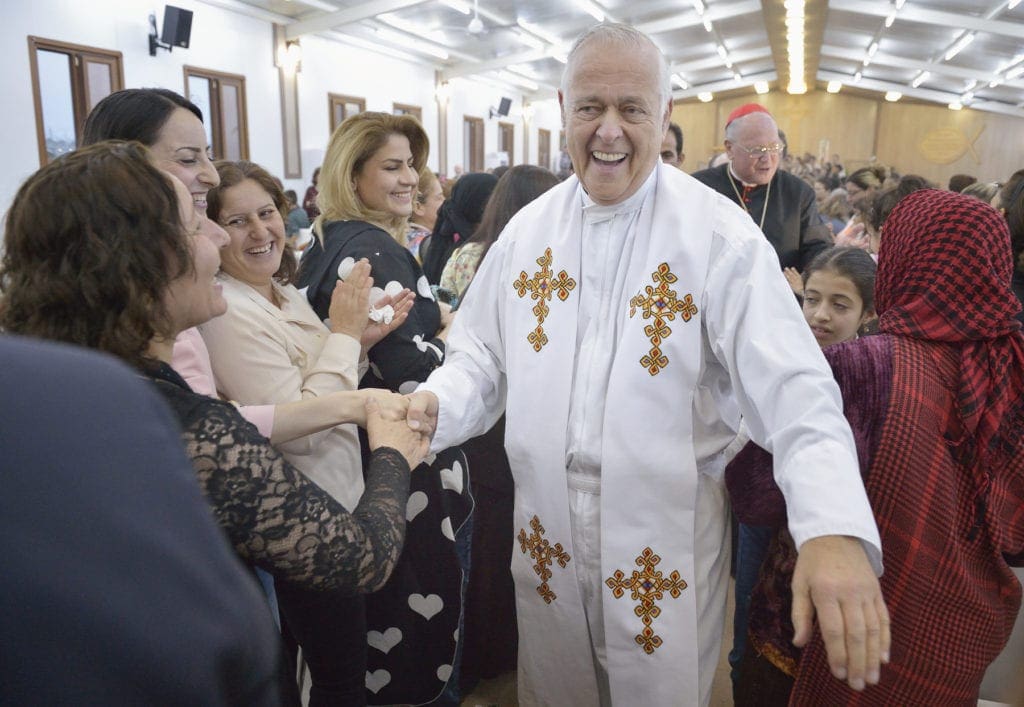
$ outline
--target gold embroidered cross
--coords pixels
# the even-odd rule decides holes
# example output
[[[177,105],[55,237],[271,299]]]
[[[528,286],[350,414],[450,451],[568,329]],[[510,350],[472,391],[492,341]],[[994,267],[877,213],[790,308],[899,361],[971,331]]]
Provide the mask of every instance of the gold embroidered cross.
[[[660,345],[673,332],[666,322],[675,320],[677,313],[685,323],[698,313],[691,294],[686,294],[681,300],[671,286],[679,279],[671,272],[668,263],[662,263],[652,275],[655,285],[645,285],[645,293],[635,295],[630,301],[629,317],[633,318],[639,308],[643,319],[653,319],[653,323],[645,325],[644,332],[651,342],[651,350],[639,360],[652,377],[668,366],[669,360],[660,350]]]
[[[688,585],[680,576],[677,571],[673,571],[666,577],[655,568],[661,561],[660,556],[654,554],[651,548],[647,546],[635,562],[642,570],[633,570],[631,577],[627,580],[623,572],[617,569],[605,582],[616,599],[622,597],[627,589],[631,591],[631,600],[640,602],[634,609],[634,613],[640,618],[645,628],[633,638],[646,654],[652,654],[663,642],[660,636],[656,635],[652,627],[653,620],[660,615],[661,609],[656,603],[664,598],[664,593],[668,592],[672,598],[678,598]]]
[[[536,300],[537,304],[531,309],[537,318],[537,327],[526,337],[538,353],[548,341],[542,325],[550,311],[548,304],[554,293],[562,302],[567,299],[571,290],[576,287],[576,281],[562,269],[555,277],[550,267],[552,260],[551,248],[547,248],[543,256],[535,260],[542,268],[529,279],[526,271],[521,271],[519,278],[512,284],[521,299],[529,291],[531,299]]]
[[[518,539],[523,553],[529,551],[530,557],[536,561],[532,568],[540,577],[541,583],[537,588],[538,593],[546,603],[551,603],[558,596],[548,587],[547,580],[553,576],[549,566],[556,561],[562,568],[566,567],[571,558],[564,550],[561,543],[557,543],[552,547],[547,539],[543,537],[545,530],[541,524],[539,518],[535,514],[529,523],[534,532],[527,537],[525,529],[521,529],[518,535]]]

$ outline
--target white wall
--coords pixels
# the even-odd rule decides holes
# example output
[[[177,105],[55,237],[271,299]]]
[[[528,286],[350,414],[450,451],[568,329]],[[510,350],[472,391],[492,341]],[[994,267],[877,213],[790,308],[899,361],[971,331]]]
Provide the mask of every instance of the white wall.
[[[173,4],[194,11],[190,48],[148,55],[148,14],[156,12],[158,25],[162,22],[164,3],[145,0],[28,0],[6,9],[0,29],[0,60],[5,69],[0,75],[0,92],[5,104],[0,114],[0,147],[5,158],[0,162],[0,211],[5,211],[21,182],[39,167],[27,39],[28,35],[122,52],[126,88],[160,86],[184,92],[183,65],[245,75],[250,158],[277,174],[283,174],[282,129],[278,71],[273,63],[272,23],[197,0],[176,0]],[[369,110],[391,111],[394,101],[422,107],[424,126],[436,149],[438,134],[438,108],[434,97],[435,65],[403,60],[319,36],[303,37],[303,61],[298,81],[303,178],[284,182],[301,194],[321,158],[329,136],[328,92],[364,97]],[[514,163],[523,164],[522,95],[507,87],[481,80],[461,79],[453,81],[448,113],[448,171],[466,162],[463,152],[463,114],[485,118],[485,153],[498,149],[497,120],[487,116],[503,95],[513,98],[511,114],[504,120],[516,126]],[[560,126],[556,103],[541,102],[531,120],[528,163],[537,163],[537,128],[552,130],[552,157],[557,158],[557,137]],[[429,163],[436,170],[440,161],[433,151]]]

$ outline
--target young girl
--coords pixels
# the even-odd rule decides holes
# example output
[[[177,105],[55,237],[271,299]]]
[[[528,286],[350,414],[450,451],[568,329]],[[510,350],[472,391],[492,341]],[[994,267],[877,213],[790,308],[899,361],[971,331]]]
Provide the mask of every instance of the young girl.
[[[860,248],[852,247],[839,247],[827,250],[818,255],[803,272],[803,309],[804,315],[819,345],[823,347],[856,338],[863,327],[875,317],[873,293],[877,266],[869,254]]]
[[[820,253],[803,271],[803,313],[820,347],[824,347],[857,338],[863,327],[875,318],[874,293],[876,266],[874,259],[863,249],[853,246],[832,248]],[[746,692],[738,684],[740,663],[746,648],[750,596],[754,588],[772,536],[776,530],[772,527],[739,523],[735,577],[736,585],[733,648],[728,656],[737,700]],[[727,475],[740,475],[757,448],[753,443],[747,442],[726,469]],[[746,430],[742,428],[737,440],[747,440]],[[741,446],[743,442],[733,442],[733,449]]]

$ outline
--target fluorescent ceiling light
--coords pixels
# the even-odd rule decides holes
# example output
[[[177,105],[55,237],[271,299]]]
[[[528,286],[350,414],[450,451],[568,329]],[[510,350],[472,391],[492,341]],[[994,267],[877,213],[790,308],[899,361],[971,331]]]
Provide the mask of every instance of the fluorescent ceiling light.
[[[902,97],[902,93],[897,91],[887,91],[884,96],[886,101],[893,102],[899,101]]]
[[[837,80],[832,80],[828,82],[828,83],[826,88],[827,92],[832,94],[839,93],[842,87],[842,83]]]
[[[869,47],[867,53],[869,57],[873,57],[877,52],[879,45],[877,41],[873,41]]]
[[[1013,80],[1024,74],[1024,65],[1022,65],[1010,71],[1006,75],[1006,80]]]
[[[544,28],[517,17],[517,25],[528,32],[537,37],[552,44],[559,45],[562,40],[546,30]]]
[[[463,0],[441,0],[442,4],[465,15],[471,14],[472,10],[471,5]]]
[[[896,11],[894,10],[886,17],[885,24],[885,28],[889,28],[893,25],[897,15]]]
[[[802,79],[791,79],[787,87],[787,92],[794,95],[798,95],[806,93],[807,89],[807,85]]]
[[[862,78],[862,72],[859,71],[855,73],[853,81],[855,83],[859,82]]]
[[[962,36],[945,54],[945,60],[949,61],[957,55],[973,41],[975,35],[973,33],[969,33]]]
[[[397,45],[405,49],[416,51],[430,55],[443,60],[447,60],[449,56],[448,52],[423,42],[419,42],[408,37],[385,28],[376,28],[375,34],[383,40]]]
[[[713,94],[710,92],[699,92],[698,95],[698,99],[702,102],[706,103],[713,100]]]
[[[705,29],[709,34],[713,31],[713,27],[712,23],[709,19],[705,18],[704,17],[703,24],[703,25]]]
[[[685,81],[681,75],[677,73],[672,74],[671,78],[681,89],[685,90],[689,88],[689,84]]]
[[[511,72],[502,70],[497,72],[497,76],[504,81],[529,89],[527,90],[535,91],[539,88],[538,84],[531,80]]]
[[[589,14],[598,22],[603,22],[605,18],[604,10],[590,0],[574,0],[575,4],[581,9]]]
[[[917,88],[930,78],[931,74],[927,71],[922,71],[912,82],[911,84],[913,88]]]
[[[1011,10],[1015,8],[1021,1],[1022,0],[1009,0],[1008,4],[1007,5],[1007,10]]]
[[[546,44],[545,42],[529,32],[520,30],[517,34],[519,41],[535,49],[541,49],[545,48]]]
[[[964,107],[959,101],[955,101],[948,104],[948,109],[958,111]]]
[[[692,0],[692,4],[696,12],[701,16],[705,12],[705,8],[704,4],[702,0]]]
[[[769,91],[769,83],[764,80],[759,80],[754,83],[754,87],[757,94],[767,94]]]

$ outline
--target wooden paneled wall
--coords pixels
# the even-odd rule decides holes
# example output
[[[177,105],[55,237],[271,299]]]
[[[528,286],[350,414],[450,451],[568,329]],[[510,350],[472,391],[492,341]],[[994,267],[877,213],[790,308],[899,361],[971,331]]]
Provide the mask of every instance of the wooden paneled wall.
[[[954,111],[942,106],[904,102],[890,103],[883,100],[841,93],[833,94],[819,90],[800,96],[774,92],[761,96],[741,96],[703,104],[690,102],[675,106],[672,119],[681,126],[685,134],[686,170],[692,172],[704,166],[713,155],[721,150],[726,116],[739,105],[750,102],[760,102],[771,111],[787,136],[790,152],[796,154],[810,153],[828,159],[838,152],[848,172],[875,159],[904,173],[917,173],[944,187],[951,175],[958,173],[973,174],[983,181],[1000,181],[1024,166],[1024,119],[968,109]]]

